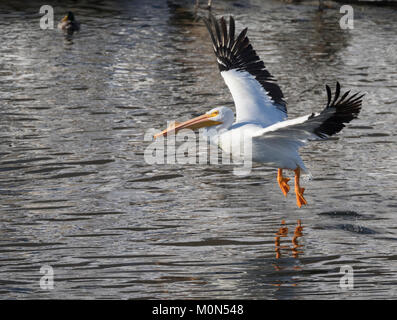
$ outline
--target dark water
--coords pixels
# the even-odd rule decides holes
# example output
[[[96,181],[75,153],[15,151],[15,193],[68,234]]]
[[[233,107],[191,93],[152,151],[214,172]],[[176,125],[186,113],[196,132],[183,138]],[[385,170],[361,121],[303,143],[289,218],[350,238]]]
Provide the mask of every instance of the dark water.
[[[278,79],[288,101],[290,118],[322,109],[325,102],[324,84],[334,85],[338,79],[345,88],[367,92],[361,115],[333,140],[311,144],[300,152],[314,179],[304,181],[308,206],[298,210],[292,192],[286,200],[277,186],[275,170],[257,164],[249,177],[235,177],[230,166],[212,165],[147,165],[142,157],[148,144],[142,138],[149,128],[164,129],[167,120],[186,119],[220,105],[232,106],[231,97],[218,72],[207,32],[202,22],[195,20],[193,1],[170,1],[118,1],[53,3],[56,22],[71,8],[82,23],[82,31],[67,42],[57,30],[41,30],[39,26],[39,4],[20,2],[0,2],[0,219],[0,299],[61,298],[164,298],[333,299],[395,298],[397,278],[397,172],[396,132],[397,108],[397,11],[391,8],[355,7],[354,30],[342,30],[339,26],[339,5],[322,13],[316,11],[316,4],[292,5],[277,1],[214,1],[214,13],[235,15],[238,30],[248,25],[251,42],[269,69]],[[42,290],[39,284],[42,265],[51,265],[55,274],[54,290]],[[350,265],[354,271],[354,289],[342,291],[340,267]],[[281,249],[277,250],[276,234],[283,220],[290,231],[279,238]],[[292,242],[298,218],[302,221],[303,230]]]

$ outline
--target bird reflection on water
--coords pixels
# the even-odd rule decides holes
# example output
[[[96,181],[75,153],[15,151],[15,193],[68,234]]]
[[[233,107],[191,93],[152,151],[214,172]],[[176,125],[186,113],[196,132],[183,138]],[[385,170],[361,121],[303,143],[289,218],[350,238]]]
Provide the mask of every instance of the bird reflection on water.
[[[303,247],[303,245],[299,244],[298,239],[299,238],[303,236],[303,227],[301,223],[301,219],[297,220],[297,224],[291,241],[293,246],[292,247],[288,245],[281,245],[281,243],[280,239],[283,238],[287,238],[288,234],[288,228],[285,224],[284,220],[281,221],[281,226],[277,232],[276,235],[275,239],[275,243],[276,259],[280,259],[281,257],[281,250],[288,251],[286,252],[291,251],[292,253],[292,257],[295,258],[299,258],[299,254],[303,253],[303,249],[299,249]]]

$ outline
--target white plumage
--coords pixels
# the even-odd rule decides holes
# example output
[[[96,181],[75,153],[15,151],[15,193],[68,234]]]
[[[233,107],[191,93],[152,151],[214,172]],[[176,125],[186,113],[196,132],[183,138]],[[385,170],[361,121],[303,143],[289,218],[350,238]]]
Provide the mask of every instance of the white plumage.
[[[280,121],[283,121],[287,119],[287,114],[275,106],[272,99],[256,79],[249,72],[234,69],[226,71],[222,71],[221,74],[233,97],[236,109],[236,123],[249,122],[258,122],[265,126],[268,126]]]
[[[247,28],[241,31],[239,35],[235,38],[235,25],[233,17],[229,19],[229,29],[223,16],[217,21],[210,13],[209,19],[204,19],[212,40],[214,50],[221,74],[232,95],[236,109],[236,120],[233,124],[234,114],[230,108],[224,107],[214,108],[204,115],[180,124],[164,131],[160,135],[166,135],[169,130],[177,131],[184,128],[191,128],[195,129],[206,127],[210,140],[226,152],[237,158],[248,156],[241,153],[247,151],[242,144],[250,146],[249,155],[253,161],[270,164],[278,168],[277,182],[286,197],[290,188],[288,184],[289,179],[282,176],[282,169],[293,169],[295,173],[295,189],[297,206],[308,204],[303,196],[304,188],[301,188],[299,182],[301,170],[307,170],[298,152],[299,148],[311,140],[325,139],[338,132],[360,112],[363,95],[356,94],[349,96],[350,90],[342,95],[338,81],[333,100],[330,88],[326,86],[328,102],[322,112],[310,114],[287,121],[287,110],[282,91],[271,74],[267,70],[250,43],[246,35]]]

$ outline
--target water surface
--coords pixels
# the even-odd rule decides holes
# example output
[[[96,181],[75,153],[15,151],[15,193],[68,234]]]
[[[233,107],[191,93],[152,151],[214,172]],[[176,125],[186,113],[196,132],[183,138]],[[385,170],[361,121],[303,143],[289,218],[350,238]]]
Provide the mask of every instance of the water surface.
[[[66,41],[57,30],[40,30],[39,4],[14,1],[0,3],[0,213],[0,297],[4,299],[143,298],[340,299],[395,298],[397,247],[397,173],[396,141],[397,73],[396,38],[397,22],[395,9],[360,6],[355,8],[354,30],[341,30],[339,6],[319,13],[315,4],[292,5],[277,1],[215,1],[214,14],[235,15],[238,31],[248,25],[250,40],[268,68],[277,78],[287,100],[290,118],[322,109],[326,102],[325,83],[334,88],[337,79],[345,88],[366,93],[361,116],[330,141],[312,143],[300,151],[314,179],[303,181],[309,206],[298,209],[292,192],[286,200],[276,184],[276,170],[257,164],[249,177],[235,177],[232,166],[212,165],[148,165],[143,156],[148,143],[142,138],[149,128],[163,129],[169,120],[184,120],[220,105],[233,106],[231,96],[218,71],[208,34],[202,22],[195,18],[194,1],[117,1],[53,2],[57,22],[70,9],[82,23],[82,31]],[[42,290],[39,285],[42,265],[51,265],[56,273],[54,290]],[[354,271],[354,290],[340,289],[340,267],[350,265]],[[280,251],[275,238],[283,219],[289,232],[280,238]],[[298,218],[302,221],[303,233],[292,242]]]

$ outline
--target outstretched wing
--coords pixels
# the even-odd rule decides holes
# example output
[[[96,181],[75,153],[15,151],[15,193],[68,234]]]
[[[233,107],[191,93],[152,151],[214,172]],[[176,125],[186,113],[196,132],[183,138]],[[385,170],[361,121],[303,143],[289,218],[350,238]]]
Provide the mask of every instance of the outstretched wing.
[[[249,41],[246,28],[235,38],[235,22],[231,15],[228,30],[225,19],[221,17],[218,22],[211,13],[209,19],[203,18],[211,37],[213,43],[213,47],[218,63],[220,71],[233,97],[236,108],[236,114],[237,122],[261,122],[265,127],[287,119],[287,112],[286,103],[283,99],[283,94],[272,75],[266,70],[265,66],[256,53]]]
[[[345,124],[357,117],[361,109],[362,100],[363,94],[356,93],[350,96],[348,91],[340,97],[340,84],[337,82],[335,95],[331,103],[332,97],[330,87],[326,85],[328,100],[326,107],[321,113],[314,113],[294,119],[275,124],[260,131],[253,139],[263,139],[268,140],[272,139],[279,142],[287,142],[294,145],[298,148],[310,140],[317,140],[326,139],[330,136],[341,131]]]

